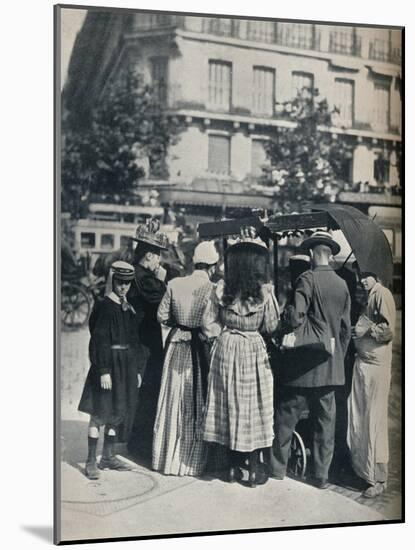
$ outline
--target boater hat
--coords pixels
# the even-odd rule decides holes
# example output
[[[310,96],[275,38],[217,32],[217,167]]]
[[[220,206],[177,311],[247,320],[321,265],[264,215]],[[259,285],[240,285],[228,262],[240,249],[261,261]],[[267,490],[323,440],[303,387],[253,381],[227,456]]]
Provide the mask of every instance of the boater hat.
[[[309,237],[302,242],[300,249],[303,253],[319,245],[325,245],[330,247],[333,256],[338,254],[340,251],[340,245],[334,240],[329,232],[325,231],[319,230]]]
[[[112,276],[118,280],[125,281],[130,281],[134,279],[135,273],[134,267],[130,264],[124,261],[119,260],[114,262],[111,266],[112,272]]]
[[[132,239],[138,242],[142,242],[163,250],[167,250],[168,246],[168,239],[167,235],[159,230],[160,226],[159,220],[151,218],[149,218],[145,224],[141,224],[137,227],[135,235]]]
[[[290,263],[295,262],[302,262],[310,264],[311,262],[311,260],[309,256],[304,254],[297,254],[299,255],[294,255],[289,258],[289,261]]]

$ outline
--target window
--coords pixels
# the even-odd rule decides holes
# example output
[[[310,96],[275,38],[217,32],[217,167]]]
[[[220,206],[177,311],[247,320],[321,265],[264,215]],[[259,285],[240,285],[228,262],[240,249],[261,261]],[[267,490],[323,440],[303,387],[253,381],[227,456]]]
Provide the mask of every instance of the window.
[[[314,49],[314,35],[315,29],[314,25],[306,24],[278,23],[277,30],[277,35],[278,43],[285,46],[309,49]]]
[[[396,132],[396,130],[401,134],[402,117],[402,113],[401,84],[401,80],[397,78],[395,80],[393,97],[392,95],[391,100],[391,111],[390,115],[391,119],[390,122],[391,126]]]
[[[376,29],[376,35],[369,45],[369,58],[375,60],[386,62],[391,62],[391,31],[384,29]]]
[[[133,29],[140,30],[146,30],[154,28],[161,27],[172,24],[173,17],[169,15],[165,14],[155,14],[141,13],[134,16]]]
[[[217,174],[229,174],[230,170],[230,139],[228,136],[216,135],[209,135],[208,150],[208,171]]]
[[[385,158],[383,154],[379,153],[375,156],[374,165],[374,178],[377,184],[383,185],[389,181],[389,173],[390,165],[389,160]]]
[[[292,97],[295,98],[298,94],[298,93],[303,91],[304,89],[308,90],[312,90],[314,87],[314,76],[310,73],[294,71],[292,74]]]
[[[155,91],[157,98],[161,105],[166,105],[167,101],[167,93],[168,71],[168,58],[164,57],[156,57],[151,59],[151,75],[152,81]]]
[[[343,79],[335,79],[335,86],[334,90],[335,102],[334,100],[335,107],[338,111],[338,125],[344,127],[349,127],[353,126],[354,118],[354,81]]]
[[[389,129],[390,115],[390,83],[385,81],[379,81],[374,83],[373,121],[373,126],[375,129],[387,131]]]
[[[215,110],[229,111],[231,106],[231,88],[232,64],[227,62],[210,60],[209,63],[209,99],[208,97],[209,108]]]
[[[270,43],[275,41],[275,25],[273,22],[265,21],[256,21],[248,20],[248,40],[252,40]]]
[[[256,177],[262,176],[263,172],[262,167],[270,163],[266,153],[264,140],[260,139],[252,139],[251,156],[251,174]]]
[[[112,234],[102,234],[101,237],[101,248],[103,249],[112,250],[114,247],[114,235]]]
[[[130,243],[131,239],[131,236],[121,235],[120,238],[120,246],[121,248],[128,247]]]
[[[203,28],[204,32],[224,36],[237,36],[239,29],[239,22],[240,21],[226,18],[203,18]]]
[[[337,27],[336,29],[331,31],[329,37],[329,51],[333,53],[337,53],[347,55],[360,55],[361,47],[360,37],[357,36],[356,31],[353,27]]]
[[[95,248],[95,233],[85,232],[81,232],[81,248]]]
[[[258,115],[262,115],[273,116],[274,112],[275,96],[275,71],[271,69],[259,67],[254,67],[253,72],[253,112]]]

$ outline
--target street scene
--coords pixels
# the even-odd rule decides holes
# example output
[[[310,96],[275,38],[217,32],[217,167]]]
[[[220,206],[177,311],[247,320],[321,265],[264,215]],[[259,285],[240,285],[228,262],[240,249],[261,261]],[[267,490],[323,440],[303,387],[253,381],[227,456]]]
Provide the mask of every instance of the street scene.
[[[61,101],[60,262],[58,370],[60,416],[57,428],[60,479],[57,486],[58,540],[69,541],[402,521],[402,57],[402,29],[379,28],[150,12],[58,8],[57,25],[62,34]]]
[[[327,491],[321,492],[301,480],[288,477],[282,481],[272,481],[246,496],[246,487],[236,486],[206,476],[199,480],[187,477],[164,476],[151,470],[148,463],[133,463],[132,472],[106,472],[98,482],[89,481],[84,475],[85,453],[84,441],[89,418],[76,410],[89,367],[88,350],[89,331],[85,328],[75,332],[63,332],[61,345],[62,369],[61,387],[62,405],[62,494],[62,539],[107,538],[193,532],[198,531],[222,531],[240,529],[280,528],[299,525],[328,524],[391,520],[399,520],[402,511],[401,446],[402,442],[401,407],[401,370],[402,366],[401,343],[398,338],[394,344],[394,358],[392,366],[392,381],[389,405],[390,446],[391,452],[388,492],[374,500],[363,499],[360,492],[332,483]],[[118,453],[126,460],[132,460],[124,446],[119,444]],[[199,515],[201,509],[210,511],[209,517]],[[196,510],[189,518],[188,511],[192,509]],[[400,321],[396,332],[400,334]]]

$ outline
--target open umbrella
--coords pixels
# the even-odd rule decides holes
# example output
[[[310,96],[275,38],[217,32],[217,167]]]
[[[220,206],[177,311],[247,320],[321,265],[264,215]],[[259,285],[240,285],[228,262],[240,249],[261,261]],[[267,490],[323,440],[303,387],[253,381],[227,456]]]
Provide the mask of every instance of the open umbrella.
[[[313,207],[314,210],[326,211],[341,230],[346,238],[355,256],[361,271],[364,272],[368,271],[376,273],[386,286],[390,286],[393,278],[393,261],[392,252],[388,240],[381,229],[376,222],[357,209],[346,205],[318,204]]]

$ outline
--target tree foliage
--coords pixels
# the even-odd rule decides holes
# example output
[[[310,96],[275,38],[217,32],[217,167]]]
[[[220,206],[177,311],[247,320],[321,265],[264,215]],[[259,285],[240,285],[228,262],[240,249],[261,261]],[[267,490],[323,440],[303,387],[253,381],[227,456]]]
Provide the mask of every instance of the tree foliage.
[[[105,195],[116,201],[118,197],[127,197],[144,175],[143,159],[148,160],[151,178],[168,178],[167,154],[169,146],[177,142],[182,127],[176,118],[167,115],[159,98],[158,90],[144,83],[142,77],[132,70],[125,70],[108,88],[99,102],[92,111],[88,121],[80,121],[74,112],[67,113],[63,123],[62,142],[62,210],[71,212],[74,217],[83,215],[83,208],[92,194]]]
[[[326,99],[319,97],[316,89],[303,88],[293,100],[279,105],[279,116],[293,123],[290,127],[279,127],[275,135],[265,145],[270,164],[264,171],[260,182],[273,188],[277,209],[287,212],[301,209],[300,203],[314,201],[335,201],[337,193],[341,191],[347,178],[348,160],[352,158],[352,148],[345,139],[337,139],[336,135],[327,130],[333,125],[332,118],[337,112],[330,111]]]

